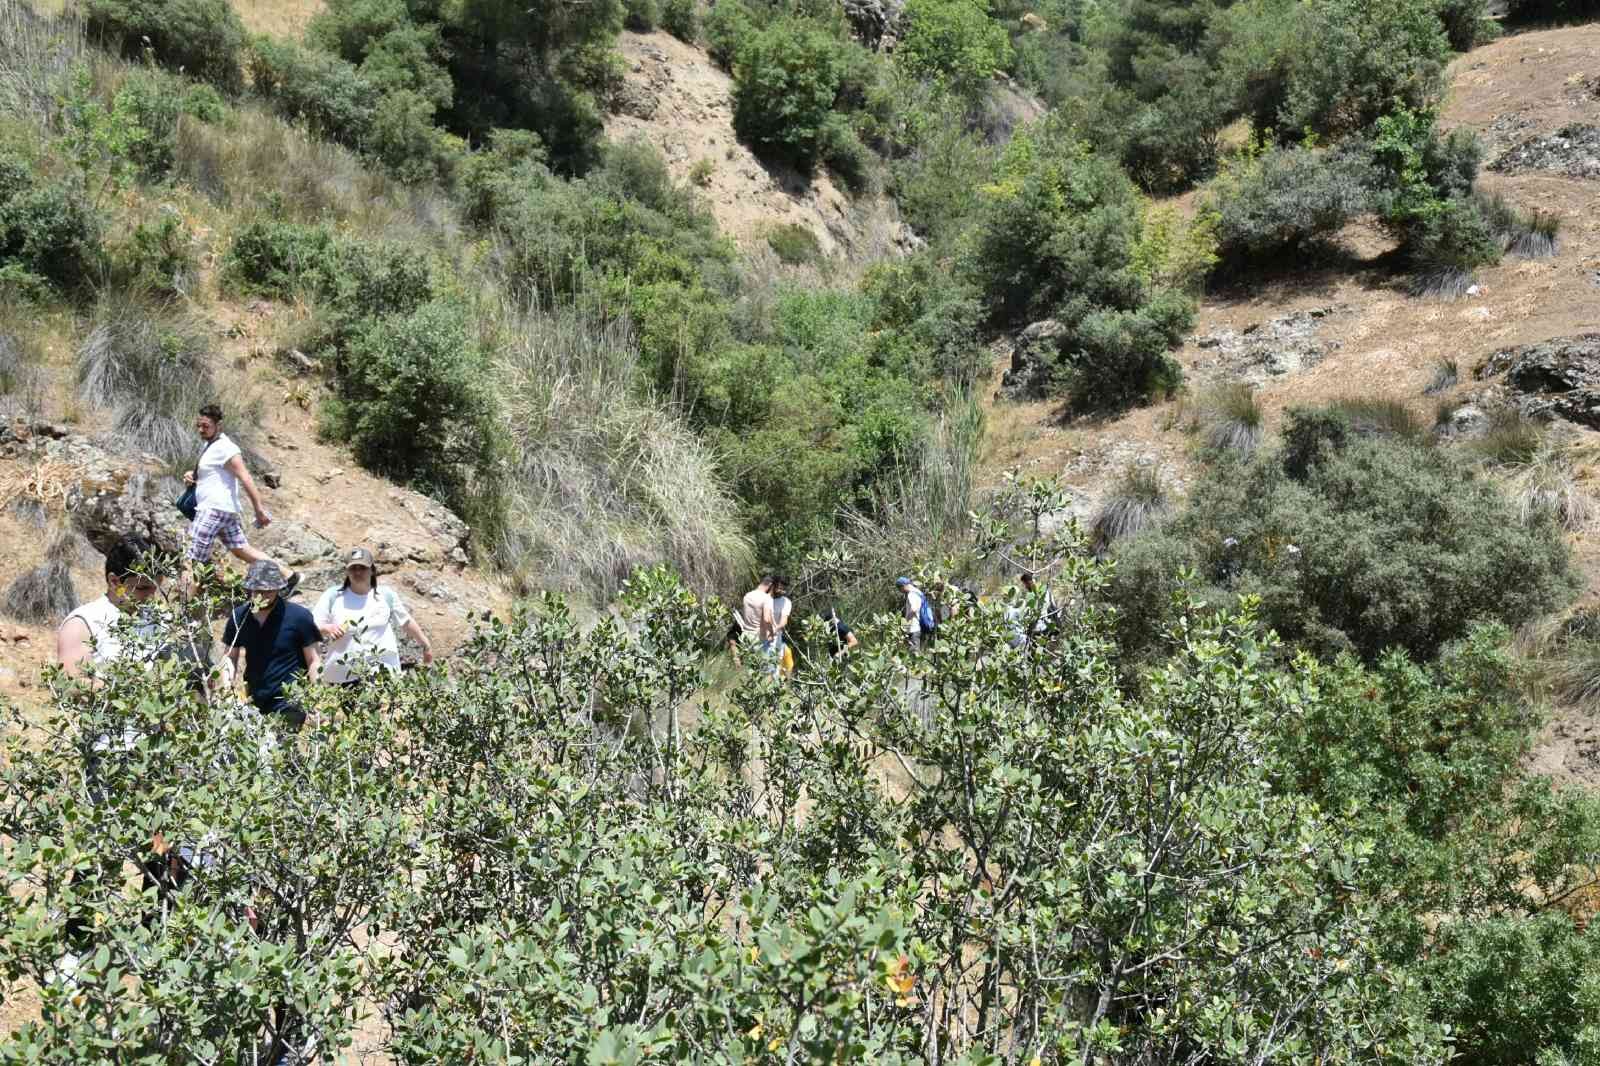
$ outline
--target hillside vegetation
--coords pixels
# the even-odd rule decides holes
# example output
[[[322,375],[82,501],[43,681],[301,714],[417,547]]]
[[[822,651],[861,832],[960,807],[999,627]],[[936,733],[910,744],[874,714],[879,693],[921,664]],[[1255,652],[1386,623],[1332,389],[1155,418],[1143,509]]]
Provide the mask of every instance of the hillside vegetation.
[[[1510,398],[1465,417],[1456,361],[1434,367],[1437,426],[1388,393],[1275,405],[1237,376],[1184,374],[1204,294],[1246,291],[1310,264],[1415,305],[1465,296],[1501,259],[1546,260],[1561,248],[1562,218],[1483,184],[1478,136],[1440,121],[1450,60],[1504,32],[1478,0],[913,0],[897,5],[681,0],[336,0],[252,34],[226,0],[89,0],[47,12],[0,0],[0,413],[26,433],[70,423],[174,476],[190,461],[193,409],[221,396],[247,448],[267,439],[269,404],[365,471],[424,493],[466,519],[475,565],[522,603],[480,624],[451,660],[360,691],[307,690],[311,724],[294,735],[237,710],[178,654],[237,593],[225,580],[160,614],[147,665],[112,665],[90,686],[50,676],[45,708],[14,712],[0,772],[1,1063],[44,1062],[856,1062],[955,1064],[1600,1063],[1595,799],[1523,773],[1549,694],[1594,702],[1600,645],[1570,544],[1593,510],[1564,441]],[[701,158],[683,178],[645,137],[605,138],[606,110],[632,107],[615,45],[621,31],[670,33],[727,71],[731,132],[773,175],[806,174],[897,211],[915,235],[881,260],[851,259],[800,223],[723,233]],[[1155,402],[1184,447],[1182,475],[1133,461],[1082,512],[1051,478],[983,474],[987,422],[1020,403],[1113,435]],[[723,656],[728,604],[757,570],[796,575],[796,677]],[[79,544],[64,527],[5,597],[35,620],[60,614]],[[888,589],[905,572],[952,608],[930,648],[908,649]],[[839,603],[865,647],[836,659],[813,612]],[[1578,0],[1517,0],[1510,22],[1592,16]],[[54,516],[40,467],[8,506]],[[1343,243],[1354,229],[1382,250],[1361,261]],[[996,344],[1014,358],[993,396]]]

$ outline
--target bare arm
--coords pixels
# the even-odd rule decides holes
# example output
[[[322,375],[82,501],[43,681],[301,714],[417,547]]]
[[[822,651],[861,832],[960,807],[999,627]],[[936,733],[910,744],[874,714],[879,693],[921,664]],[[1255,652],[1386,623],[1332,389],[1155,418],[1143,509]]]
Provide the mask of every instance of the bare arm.
[[[227,652],[227,657],[232,667],[233,677],[237,680],[242,680],[242,673],[239,667],[239,661],[241,649],[237,644],[230,646]]]
[[[321,683],[321,658],[315,644],[305,645],[302,651],[304,660],[307,667],[309,682],[314,683]]]
[[[429,641],[415,618],[410,618],[402,628],[403,632],[422,647],[424,664],[431,664],[434,659],[433,650]]]
[[[849,631],[846,636],[845,650],[848,651],[855,649],[859,645],[859,641],[854,631]]]
[[[259,492],[241,454],[237,455],[226,462],[226,467],[238,480],[251,504],[256,516],[257,524],[263,527],[271,523],[271,519],[262,502]]]
[[[57,631],[56,659],[69,677],[80,677],[91,654],[90,635],[87,624],[78,617],[65,621]]]

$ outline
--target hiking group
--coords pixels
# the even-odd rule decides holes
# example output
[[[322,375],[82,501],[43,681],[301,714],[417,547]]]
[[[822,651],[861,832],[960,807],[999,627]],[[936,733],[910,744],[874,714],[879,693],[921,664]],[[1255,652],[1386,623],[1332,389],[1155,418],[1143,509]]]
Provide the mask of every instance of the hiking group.
[[[795,671],[795,658],[789,635],[793,612],[788,577],[776,574],[765,577],[743,597],[725,637],[730,651],[738,661],[743,650],[756,652],[764,668],[775,677],[787,677]],[[980,604],[980,596],[969,588],[943,579],[934,583],[932,593],[924,591],[910,577],[900,576],[894,586],[900,601],[900,625],[907,647],[917,653],[934,643],[941,625]],[[1050,633],[1060,615],[1049,590],[1038,583],[1032,571],[1022,570],[1019,576],[1021,587],[1034,606],[1025,603],[1008,606],[1005,617],[1011,633],[1007,643],[1019,648]],[[860,646],[859,636],[841,618],[836,607],[830,605],[817,613],[824,627],[829,655],[840,661]]]
[[[202,693],[208,700],[223,699],[240,682],[251,706],[293,728],[302,726],[306,712],[288,693],[296,682],[351,687],[376,683],[401,669],[399,634],[403,633],[421,647],[422,662],[432,663],[432,645],[396,590],[380,584],[380,572],[371,551],[361,546],[345,552],[343,582],[325,590],[312,610],[293,601],[301,579],[249,543],[241,518],[240,493],[249,501],[258,530],[273,523],[238,445],[223,430],[223,411],[215,404],[200,408],[195,426],[202,445],[195,467],[184,478],[186,489],[174,505],[190,522],[180,575],[180,601],[195,595],[198,568],[210,564],[218,542],[248,566],[243,580],[244,600],[229,609],[220,635],[224,654],[214,663],[210,629],[189,627],[184,657],[204,681]],[[150,645],[168,607],[157,599],[165,573],[157,546],[141,535],[128,535],[114,545],[105,560],[106,594],[70,612],[58,629],[56,660],[74,678],[133,653],[150,663],[176,653]]]

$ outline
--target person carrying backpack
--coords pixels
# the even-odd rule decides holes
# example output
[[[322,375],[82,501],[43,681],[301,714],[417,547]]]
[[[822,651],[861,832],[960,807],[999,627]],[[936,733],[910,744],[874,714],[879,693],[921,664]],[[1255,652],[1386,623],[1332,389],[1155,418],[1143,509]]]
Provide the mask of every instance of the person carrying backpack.
[[[938,626],[930,599],[908,577],[902,576],[896,580],[897,589],[904,595],[903,614],[908,644],[913,651],[918,651],[931,642]]]

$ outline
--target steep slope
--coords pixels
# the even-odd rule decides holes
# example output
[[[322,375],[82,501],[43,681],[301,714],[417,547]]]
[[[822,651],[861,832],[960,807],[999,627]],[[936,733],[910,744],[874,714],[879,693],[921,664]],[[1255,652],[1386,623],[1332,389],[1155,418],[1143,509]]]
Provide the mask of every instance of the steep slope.
[[[870,261],[916,240],[900,222],[893,201],[883,197],[852,197],[823,172],[805,176],[786,166],[763,162],[737,139],[732,125],[732,79],[701,50],[662,32],[644,34],[624,32],[616,45],[625,62],[624,85],[613,101],[614,112],[606,119],[606,134],[612,141],[640,137],[662,150],[675,181],[697,184],[722,230],[746,249],[760,247],[774,227],[798,224],[812,233],[825,253]]]

